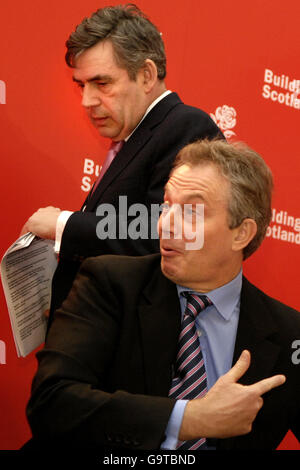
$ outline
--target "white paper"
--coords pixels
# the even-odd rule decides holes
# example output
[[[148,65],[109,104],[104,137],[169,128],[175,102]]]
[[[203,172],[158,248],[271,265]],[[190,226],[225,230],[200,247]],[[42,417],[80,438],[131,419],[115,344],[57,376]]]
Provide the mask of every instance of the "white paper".
[[[54,242],[36,237],[32,233],[28,233],[21,237],[7,250],[2,259],[1,264],[1,278],[7,304],[13,334],[18,356],[24,357],[44,342],[45,338],[47,323],[45,312],[50,307],[52,278],[57,265],[57,258],[54,251]]]

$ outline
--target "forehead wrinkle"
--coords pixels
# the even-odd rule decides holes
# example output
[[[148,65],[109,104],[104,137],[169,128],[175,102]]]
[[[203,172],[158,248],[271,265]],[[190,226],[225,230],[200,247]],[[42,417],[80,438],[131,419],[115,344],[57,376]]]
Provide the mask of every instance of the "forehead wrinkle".
[[[214,199],[216,201],[224,201],[224,197],[227,198],[228,192],[228,187],[220,186],[219,181],[212,180],[210,175],[201,175],[200,179],[199,176],[194,176],[189,173],[188,175],[182,174],[177,174],[174,172],[170,177],[165,187],[165,193],[173,192],[177,195],[178,190],[183,192],[182,197],[185,199],[195,197],[200,198],[205,201],[211,200],[211,203]],[[228,183],[223,176],[222,181],[224,178],[224,184],[228,186]],[[216,176],[222,176],[219,172]]]
[[[84,81],[94,80],[98,79],[96,77],[98,74],[102,78],[106,76],[111,77],[115,71],[115,69],[120,70],[114,58],[114,52],[111,45],[107,46],[105,41],[101,41],[90,48],[89,48],[80,52],[76,57],[77,61],[76,59],[73,76],[81,79],[82,76]]]
[[[203,198],[202,194],[203,190],[210,190],[209,180],[206,185],[203,179],[200,183],[198,178],[194,178],[189,176],[182,176],[172,175],[167,183],[165,187],[165,192],[173,190],[181,190],[188,193],[183,196],[191,198],[192,197],[199,197]]]
[[[72,79],[76,82],[80,82],[82,81],[81,76],[83,76],[87,75],[87,79],[86,77],[84,77],[86,82],[100,81],[104,80],[107,81],[112,81],[112,75],[108,73],[97,73],[99,72],[94,73],[90,73],[91,77],[88,77],[88,71],[85,71],[85,73],[81,73],[83,72],[77,68],[76,70],[74,70]]]

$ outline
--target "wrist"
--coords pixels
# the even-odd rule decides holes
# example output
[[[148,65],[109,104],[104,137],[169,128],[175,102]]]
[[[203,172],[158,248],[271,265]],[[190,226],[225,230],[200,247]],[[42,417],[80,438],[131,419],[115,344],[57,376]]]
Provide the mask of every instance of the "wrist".
[[[206,437],[204,434],[205,431],[202,422],[202,407],[201,398],[196,400],[190,400],[186,405],[182,421],[182,424],[179,433],[179,439],[182,441],[195,439],[199,437]]]

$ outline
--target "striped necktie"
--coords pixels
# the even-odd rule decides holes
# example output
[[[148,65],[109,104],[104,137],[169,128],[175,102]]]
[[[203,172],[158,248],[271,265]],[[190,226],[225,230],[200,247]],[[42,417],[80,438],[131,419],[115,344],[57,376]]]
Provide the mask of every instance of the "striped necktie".
[[[179,336],[178,351],[175,366],[175,375],[172,381],[169,397],[177,399],[194,399],[203,396],[207,391],[207,386],[206,373],[195,322],[197,315],[212,303],[208,297],[204,295],[200,295],[192,294],[188,292],[182,293],[187,299],[187,303],[181,327],[181,332]],[[177,447],[181,450],[195,450],[205,443],[206,438],[202,438],[183,442],[179,441]]]

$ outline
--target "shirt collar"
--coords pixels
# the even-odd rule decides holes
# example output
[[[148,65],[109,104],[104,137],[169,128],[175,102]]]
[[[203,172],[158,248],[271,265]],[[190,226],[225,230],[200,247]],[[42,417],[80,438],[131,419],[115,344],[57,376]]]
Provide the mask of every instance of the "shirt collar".
[[[242,277],[243,273],[241,268],[239,273],[233,280],[226,284],[205,294],[200,292],[196,292],[193,290],[183,286],[177,285],[178,295],[180,296],[182,292],[187,291],[197,294],[202,295],[207,295],[213,303],[215,307],[219,313],[225,320],[229,320],[233,312],[239,303],[242,285]]]
[[[169,90],[166,90],[165,92],[161,94],[158,98],[153,101],[147,109],[145,113],[140,121],[134,130],[133,130],[131,134],[124,139],[125,142],[129,141],[128,140],[135,131],[139,126],[146,116],[154,107],[160,101],[166,96],[171,93],[173,93]]]

